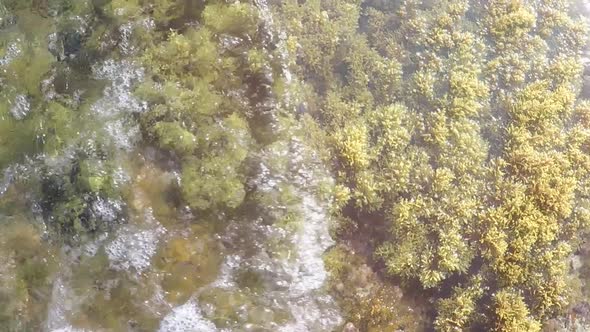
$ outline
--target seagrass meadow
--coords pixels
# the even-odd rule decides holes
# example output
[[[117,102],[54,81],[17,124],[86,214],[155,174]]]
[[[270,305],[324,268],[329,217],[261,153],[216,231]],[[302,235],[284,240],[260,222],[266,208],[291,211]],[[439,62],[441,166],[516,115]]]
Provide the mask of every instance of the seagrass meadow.
[[[535,332],[590,332],[590,3],[577,0],[0,0],[0,332],[146,332],[271,332],[445,332],[462,331]]]

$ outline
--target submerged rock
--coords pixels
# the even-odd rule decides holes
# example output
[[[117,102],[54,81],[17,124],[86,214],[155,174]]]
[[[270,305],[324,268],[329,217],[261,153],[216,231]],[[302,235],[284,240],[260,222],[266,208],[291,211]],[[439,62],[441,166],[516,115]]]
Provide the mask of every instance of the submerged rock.
[[[261,154],[257,175],[253,177],[250,186],[256,189],[257,204],[253,208],[252,220],[235,220],[227,228],[222,237],[228,252],[219,277],[198,299],[206,310],[206,316],[214,320],[219,327],[234,331],[245,325],[250,329],[267,329],[286,332],[311,331],[331,331],[343,322],[333,298],[323,290],[327,276],[322,257],[325,251],[333,242],[328,231],[328,212],[326,204],[317,198],[305,184],[307,178],[319,179],[323,175],[304,146],[294,139],[291,143],[278,142]]]

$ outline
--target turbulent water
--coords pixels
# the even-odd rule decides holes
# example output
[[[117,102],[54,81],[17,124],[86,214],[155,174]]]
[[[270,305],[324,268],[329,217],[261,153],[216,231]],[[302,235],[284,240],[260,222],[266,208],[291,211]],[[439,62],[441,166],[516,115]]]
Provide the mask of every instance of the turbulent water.
[[[254,206],[242,219],[228,220],[223,227],[186,209],[176,210],[169,207],[169,190],[180,182],[178,166],[156,149],[143,145],[137,115],[153,111],[132,92],[145,78],[145,69],[132,59],[140,52],[132,42],[137,27],[149,32],[154,23],[147,20],[123,22],[117,26],[118,49],[116,57],[99,58],[92,63],[76,63],[82,55],[63,47],[65,40],[84,34],[91,23],[88,17],[51,13],[47,16],[24,10],[0,16],[0,37],[4,50],[0,57],[0,70],[35,49],[35,56],[71,60],[54,65],[42,82],[42,100],[55,100],[65,89],[72,97],[68,102],[81,110],[76,119],[70,119],[75,139],[67,141],[55,153],[39,152],[32,146],[24,157],[5,165],[0,195],[26,195],[30,211],[25,214],[37,221],[31,226],[23,226],[23,234],[48,254],[43,268],[49,271],[47,289],[32,295],[37,308],[26,312],[28,297],[12,305],[21,306],[23,310],[6,311],[6,316],[19,312],[20,317],[4,317],[10,330],[75,331],[311,331],[330,331],[343,323],[339,309],[324,288],[327,276],[322,259],[323,252],[334,243],[328,231],[329,223],[328,202],[317,197],[316,183],[330,180],[326,171],[308,147],[295,137],[279,140],[257,152],[258,174],[251,178],[249,185],[270,202],[265,206]],[[96,236],[71,243],[54,242],[44,220],[43,204],[35,195],[20,191],[18,184],[33,180],[42,172],[47,176],[67,174],[69,166],[80,153],[92,155],[106,146],[110,149],[109,167],[115,186],[129,193],[117,199],[90,198],[92,219],[111,226]],[[9,99],[10,122],[23,121],[33,109],[32,100],[23,93],[13,91],[10,82],[0,82],[4,95]],[[268,43],[280,39],[280,31],[275,30],[267,3],[259,1],[257,6],[268,30]],[[16,262],[5,262],[0,273],[4,294],[12,294],[10,280],[16,280]],[[287,209],[295,211],[297,222],[283,225],[274,222]],[[274,107],[285,100],[266,100],[264,105],[272,117]],[[293,198],[288,207],[276,199],[287,190]],[[55,31],[62,23],[70,26],[70,36],[64,36]],[[42,229],[46,242],[36,242],[34,229]],[[295,79],[285,67],[283,73],[288,83]],[[105,175],[107,167],[98,161],[95,166]],[[81,75],[79,65],[90,69]],[[16,232],[20,229],[17,221],[12,230]],[[30,25],[37,20],[39,29]]]

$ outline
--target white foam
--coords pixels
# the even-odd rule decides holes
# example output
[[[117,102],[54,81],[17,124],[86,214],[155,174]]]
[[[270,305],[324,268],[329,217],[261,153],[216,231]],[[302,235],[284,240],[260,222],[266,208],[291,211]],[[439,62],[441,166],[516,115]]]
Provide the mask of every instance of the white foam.
[[[236,286],[236,285],[233,279],[233,273],[239,268],[242,258],[238,255],[228,255],[225,260],[221,267],[220,273],[217,279],[212,286],[217,287],[228,289]]]
[[[20,174],[22,170],[22,166],[18,164],[14,164],[6,168],[5,169],[3,173],[3,178],[1,182],[0,180],[0,196],[4,195],[11,185],[16,177]]]
[[[3,57],[0,57],[0,66],[5,66],[9,64],[23,52],[19,46],[19,44],[21,40],[17,38],[16,42],[10,43],[7,47],[7,48]]]
[[[322,257],[323,253],[334,243],[329,234],[327,223],[328,219],[325,210],[320,207],[317,201],[309,194],[303,194],[302,210],[304,219],[301,229],[294,237],[293,242],[296,246],[298,258],[292,262],[287,267],[291,272],[293,276],[293,280],[290,286],[292,296],[302,295],[306,293],[320,288],[324,283],[327,277]]]
[[[13,117],[17,120],[21,120],[30,112],[31,108],[30,102],[29,101],[26,95],[20,94],[15,97],[15,98],[13,102],[9,111]]]
[[[68,285],[64,276],[60,276],[54,280],[51,299],[48,305],[48,310],[46,322],[45,324],[48,331],[78,331],[76,330],[71,330],[71,327],[67,318],[68,314],[72,314],[82,304],[82,299],[74,294],[74,292]]]
[[[110,116],[122,113],[132,113],[146,111],[146,105],[135,97],[132,92],[133,84],[141,80],[144,76],[144,70],[131,61],[127,60],[117,61],[110,59],[98,65],[93,65],[92,70],[95,78],[101,80],[107,80],[112,83],[103,90],[103,97],[92,106],[92,110],[96,113],[105,116]]]
[[[164,230],[161,226],[154,229],[142,230],[138,230],[134,227],[130,226],[126,226],[119,230],[116,238],[104,248],[106,252],[112,268],[116,270],[129,271],[133,270],[140,273],[147,269],[151,264],[151,259],[156,252],[159,239]]]
[[[53,330],[50,332],[86,332],[87,330],[82,329],[78,329],[71,326],[67,326],[65,327]]]
[[[204,318],[200,309],[194,301],[190,301],[182,305],[173,309],[161,322],[158,332],[213,332],[218,331],[214,324]]]
[[[92,67],[93,74],[95,79],[106,80],[111,83],[103,90],[103,96],[91,106],[92,112],[96,114],[104,124],[104,129],[106,133],[111,139],[114,145],[121,149],[129,151],[133,148],[139,139],[140,134],[139,128],[136,124],[130,125],[125,117],[131,114],[143,112],[147,109],[147,104],[134,96],[133,91],[133,85],[142,80],[145,74],[144,70],[133,62],[128,60],[117,61],[110,59]]]
[[[120,186],[129,182],[131,179],[128,173],[121,167],[117,167],[113,172],[113,174],[111,175],[114,186]]]
[[[133,61],[127,60],[116,61],[112,59],[109,59],[100,64],[92,66],[92,71],[96,79],[103,80],[107,80],[112,82],[111,86],[112,92],[122,92],[122,94],[127,94],[135,81],[141,80],[144,76],[144,70],[136,65]],[[122,107],[122,109],[127,109],[127,107]]]
[[[130,151],[134,148],[139,141],[140,135],[140,131],[139,126],[135,124],[131,125],[127,124],[123,119],[118,119],[106,123],[104,128],[106,132],[111,138],[114,144],[118,147],[123,150]]]
[[[119,30],[120,40],[119,44],[119,48],[122,54],[126,55],[130,55],[135,52],[135,48],[131,41],[132,34],[133,30],[133,23],[129,22],[120,26],[118,30]]]
[[[287,34],[283,31],[278,29],[274,21],[273,16],[268,4],[268,0],[255,0],[254,2],[259,12],[259,14],[262,20],[266,25],[267,33],[277,39],[276,46],[279,51],[279,58],[283,76],[288,87],[289,87],[282,98],[288,105],[292,99],[291,92],[294,81],[294,76],[290,70],[289,65],[289,58],[292,58],[288,51],[286,44],[287,40]]]

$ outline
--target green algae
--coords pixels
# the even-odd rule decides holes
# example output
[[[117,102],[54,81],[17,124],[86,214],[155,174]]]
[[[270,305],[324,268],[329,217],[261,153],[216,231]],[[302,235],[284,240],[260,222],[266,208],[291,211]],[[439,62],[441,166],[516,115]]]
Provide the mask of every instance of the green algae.
[[[258,22],[256,9],[251,4],[238,2],[226,5],[226,4],[212,2],[212,3],[206,6],[201,14],[201,19],[203,23],[217,33],[224,33],[239,36],[253,36],[256,32]]]
[[[170,302],[180,304],[185,302],[199,289],[215,280],[220,263],[220,257],[210,253],[220,250],[211,235],[212,231],[204,231],[202,226],[198,225],[191,227],[196,237],[181,237],[169,238],[165,245],[161,246],[159,253],[155,256],[156,267],[163,272],[162,286]]]
[[[251,140],[247,122],[239,112],[234,110],[234,100],[221,98],[220,94],[227,84],[232,84],[233,68],[236,59],[231,56],[222,56],[212,32],[206,28],[190,30],[183,34],[172,33],[166,42],[148,52],[144,60],[161,78],[178,79],[181,85],[166,84],[163,88],[158,88],[153,84],[139,86],[138,94],[143,96],[153,104],[155,111],[142,119],[143,129],[152,136],[161,147],[173,151],[181,157],[183,166],[181,188],[182,195],[192,208],[203,210],[208,210],[226,207],[235,208],[241,204],[245,196],[244,181],[241,165],[246,157]],[[247,5],[228,6],[236,11],[236,15],[244,15]],[[231,29],[231,25],[222,24],[210,27],[216,32],[222,32],[226,29]],[[202,15],[220,9],[207,7]],[[174,63],[167,62],[171,58],[177,59]]]
[[[103,271],[109,271],[108,259],[104,256],[102,264],[97,261],[92,263],[86,262],[80,267],[91,269],[87,271],[75,271],[75,287],[85,299],[76,309],[76,314],[71,319],[73,326],[81,328],[106,328],[116,330],[124,330],[131,327],[147,330],[152,330],[158,327],[158,317],[150,313],[144,301],[148,301],[154,295],[150,288],[145,287],[149,280],[142,279],[136,280],[111,272],[107,274]],[[91,276],[90,271],[97,272]],[[83,278],[86,278],[87,282],[82,282]]]
[[[3,266],[0,276],[2,280],[2,286],[0,290],[0,323],[3,328],[15,330],[35,330],[40,328],[42,323],[47,304],[46,299],[50,296],[52,279],[55,273],[55,248],[42,240],[40,230],[32,224],[22,220],[11,220],[3,217],[1,226],[2,230],[2,235],[0,239],[0,250]]]
[[[253,302],[246,292],[237,292],[218,288],[204,291],[199,297],[199,301],[213,305],[214,309],[212,316],[213,321],[218,327],[245,326],[249,326],[256,327],[263,330],[268,330],[275,326],[286,323],[289,318],[289,314],[277,308],[271,308],[264,304],[260,304]]]

